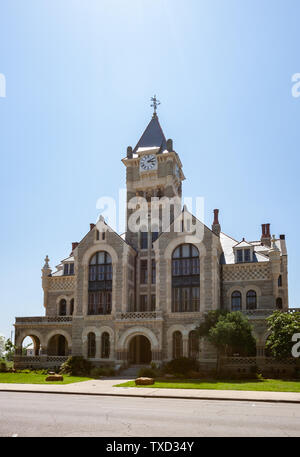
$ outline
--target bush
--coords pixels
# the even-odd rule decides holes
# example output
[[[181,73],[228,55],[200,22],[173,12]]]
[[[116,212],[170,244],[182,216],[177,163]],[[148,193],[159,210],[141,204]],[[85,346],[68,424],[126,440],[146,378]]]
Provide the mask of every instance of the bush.
[[[88,376],[92,368],[92,366],[91,362],[85,359],[84,357],[80,356],[71,356],[61,365],[60,370],[59,369],[60,374],[66,374],[74,376]]]
[[[102,376],[115,376],[115,369],[112,367],[108,366],[104,367],[106,366],[102,367],[95,367],[92,369],[90,373],[92,377],[97,378],[101,377]]]
[[[0,372],[5,372],[7,371],[7,367],[5,362],[0,362]]]
[[[174,359],[172,360],[165,365],[164,370],[166,373],[173,374],[181,374],[185,375],[190,371],[198,371],[198,363],[196,360],[187,358],[185,357],[180,357],[182,358]]]
[[[155,370],[151,368],[143,367],[138,372],[138,377],[147,377],[152,378],[156,377],[157,374]]]

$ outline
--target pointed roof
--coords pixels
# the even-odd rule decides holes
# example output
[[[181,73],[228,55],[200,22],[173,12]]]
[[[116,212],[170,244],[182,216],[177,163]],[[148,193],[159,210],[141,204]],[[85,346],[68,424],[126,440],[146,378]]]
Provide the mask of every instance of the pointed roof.
[[[141,137],[134,149],[132,153],[136,153],[139,148],[147,148],[156,147],[160,148],[160,153],[167,148],[167,144],[165,136],[159,122],[157,115],[154,114],[152,118]]]

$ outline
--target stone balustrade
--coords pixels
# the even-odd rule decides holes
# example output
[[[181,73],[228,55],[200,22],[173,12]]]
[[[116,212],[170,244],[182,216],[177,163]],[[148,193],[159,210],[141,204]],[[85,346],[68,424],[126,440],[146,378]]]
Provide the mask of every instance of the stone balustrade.
[[[16,324],[36,324],[55,323],[71,323],[73,318],[71,317],[73,316],[39,316],[37,317],[16,317]]]
[[[132,312],[118,313],[116,315],[116,320],[128,320],[132,321],[149,320],[153,320],[162,319],[162,312],[160,311],[140,311],[136,312]]]

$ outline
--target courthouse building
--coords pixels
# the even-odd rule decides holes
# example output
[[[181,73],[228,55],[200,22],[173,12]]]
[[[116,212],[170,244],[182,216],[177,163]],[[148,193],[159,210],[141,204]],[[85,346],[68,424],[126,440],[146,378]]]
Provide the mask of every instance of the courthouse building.
[[[91,360],[96,365],[107,363],[117,365],[159,363],[182,356],[197,358],[202,366],[214,366],[216,362],[216,353],[208,344],[198,341],[194,330],[207,311],[221,308],[245,313],[253,325],[257,346],[257,355],[262,357],[267,336],[266,317],[276,309],[288,310],[288,275],[285,235],[271,236],[269,223],[262,224],[262,231],[258,228],[258,240],[237,240],[222,232],[219,217],[219,210],[215,209],[210,228],[192,216],[201,232],[201,237],[191,235],[184,223],[180,225],[182,230],[174,231],[174,224],[190,214],[184,206],[179,215],[172,213],[169,230],[163,230],[159,225],[142,228],[138,231],[127,229],[125,234],[120,235],[106,225],[102,218],[97,224],[91,223],[82,241],[71,243],[70,253],[54,270],[50,268],[48,255],[42,270],[42,284],[44,295],[44,315],[36,317],[17,317],[15,325],[16,366],[57,366],[69,355],[81,355]],[[174,149],[172,140],[166,140],[157,116],[154,101],[154,115],[134,148],[128,147],[126,157],[121,159],[126,171],[127,201],[137,196],[144,197],[149,204],[154,196],[158,199],[176,197],[180,202],[182,197],[182,183],[185,179],[181,159]],[[30,357],[21,357],[22,343],[26,336],[33,338],[34,354]],[[134,210],[127,208],[127,221]]]

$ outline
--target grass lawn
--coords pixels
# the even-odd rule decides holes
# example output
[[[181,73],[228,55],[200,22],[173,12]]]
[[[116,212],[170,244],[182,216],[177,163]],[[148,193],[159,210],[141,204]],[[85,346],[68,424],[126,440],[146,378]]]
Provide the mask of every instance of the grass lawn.
[[[136,386],[134,381],[131,381],[114,386],[117,387],[133,387],[140,388],[138,387],[157,388],[188,389],[201,389],[224,390],[262,391],[293,392],[300,392],[300,381],[292,381],[275,379],[253,380],[212,380],[208,379],[198,380],[158,380],[152,385],[144,386]]]
[[[63,375],[64,379],[63,381],[51,381],[45,382],[46,375],[31,373],[10,373],[0,372],[0,383],[9,383],[32,384],[49,384],[47,385],[56,384],[63,385],[77,382],[86,381],[92,379],[88,377],[77,377],[73,376]]]

